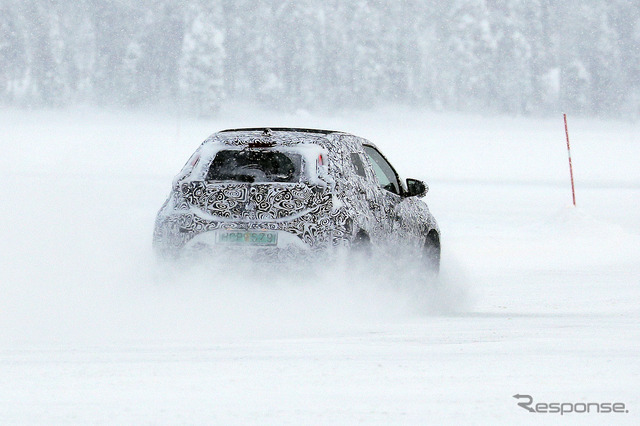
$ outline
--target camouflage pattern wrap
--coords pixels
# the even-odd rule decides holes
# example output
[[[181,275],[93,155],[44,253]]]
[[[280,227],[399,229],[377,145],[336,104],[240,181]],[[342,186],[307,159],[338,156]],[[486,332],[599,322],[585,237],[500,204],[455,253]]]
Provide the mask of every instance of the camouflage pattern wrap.
[[[153,240],[156,252],[177,256],[187,249],[207,247],[213,251],[218,250],[212,238],[205,238],[219,230],[278,231],[291,237],[292,244],[286,247],[271,248],[257,247],[251,250],[255,256],[266,259],[279,259],[298,256],[302,253],[315,256],[320,252],[330,252],[333,247],[349,247],[359,233],[365,233],[373,247],[383,249],[391,245],[418,249],[424,245],[429,232],[439,232],[438,227],[426,204],[417,198],[397,195],[380,187],[369,159],[362,145],[375,146],[366,140],[343,132],[318,132],[287,130],[260,130],[220,131],[204,141],[174,180],[171,193],[157,215]],[[208,182],[205,178],[216,153],[224,149],[239,149],[252,147],[272,148],[304,153],[302,165],[306,176],[298,182],[276,183]],[[364,167],[359,173],[352,156],[358,156]],[[324,165],[316,161],[318,155],[324,155]]]

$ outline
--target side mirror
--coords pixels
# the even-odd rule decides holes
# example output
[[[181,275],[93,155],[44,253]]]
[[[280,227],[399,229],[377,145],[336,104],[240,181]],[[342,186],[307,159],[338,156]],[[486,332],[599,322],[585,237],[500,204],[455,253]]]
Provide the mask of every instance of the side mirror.
[[[428,186],[422,181],[415,179],[408,178],[406,180],[407,188],[407,192],[406,197],[421,197],[425,196],[428,191]]]

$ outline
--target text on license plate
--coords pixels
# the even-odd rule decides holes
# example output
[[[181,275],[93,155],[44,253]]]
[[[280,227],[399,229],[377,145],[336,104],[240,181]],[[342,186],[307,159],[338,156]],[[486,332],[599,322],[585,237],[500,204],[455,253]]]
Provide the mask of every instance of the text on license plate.
[[[256,245],[277,245],[277,232],[245,231],[226,231],[219,233],[218,242],[222,244]]]

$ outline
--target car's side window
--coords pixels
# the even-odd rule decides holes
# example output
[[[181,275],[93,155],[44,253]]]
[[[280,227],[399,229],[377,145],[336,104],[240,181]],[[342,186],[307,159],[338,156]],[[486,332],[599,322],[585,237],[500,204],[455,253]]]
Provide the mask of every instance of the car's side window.
[[[365,145],[364,149],[373,167],[377,179],[380,186],[384,189],[399,195],[400,193],[400,185],[396,174],[393,168],[375,148]]]
[[[364,165],[360,156],[360,154],[356,153],[351,153],[350,156],[352,164],[353,165],[357,175],[364,177],[366,177],[366,173],[365,170]]]

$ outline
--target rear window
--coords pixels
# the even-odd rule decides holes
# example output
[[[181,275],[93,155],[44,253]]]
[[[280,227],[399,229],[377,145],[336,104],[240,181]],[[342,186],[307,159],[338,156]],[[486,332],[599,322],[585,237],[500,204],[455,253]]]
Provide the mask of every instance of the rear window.
[[[259,182],[298,182],[300,177],[301,163],[301,156],[297,154],[272,150],[259,149],[261,150],[223,150],[218,152],[210,166],[206,179],[208,181]]]

